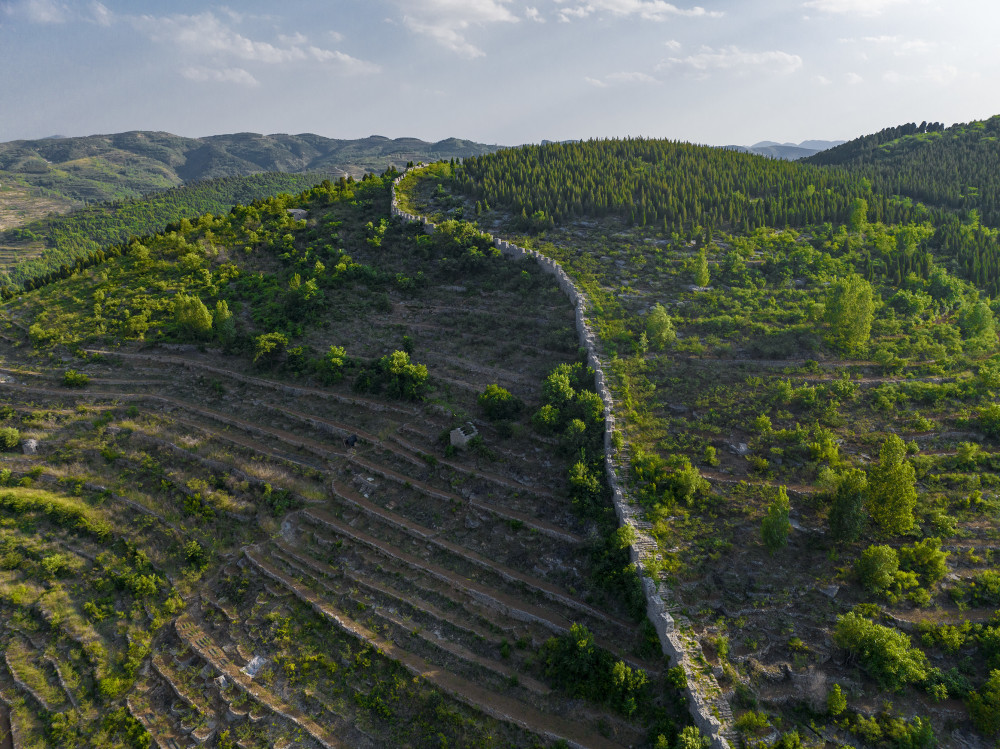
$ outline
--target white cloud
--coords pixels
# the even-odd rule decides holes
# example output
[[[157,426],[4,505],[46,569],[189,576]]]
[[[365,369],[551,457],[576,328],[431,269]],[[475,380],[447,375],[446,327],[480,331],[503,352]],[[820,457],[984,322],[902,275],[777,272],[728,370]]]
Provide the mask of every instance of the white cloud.
[[[442,46],[466,58],[485,57],[485,52],[467,39],[466,34],[472,26],[480,27],[495,23],[515,23],[520,20],[508,8],[509,0],[427,0],[417,3],[406,0],[397,0],[404,10],[402,23],[415,33],[428,36]]]
[[[198,15],[177,15],[166,17],[142,16],[131,19],[136,28],[156,41],[175,45],[188,56],[209,56],[221,60],[234,60],[263,64],[283,64],[310,60],[335,64],[343,70],[351,72],[375,72],[379,67],[341,52],[310,45],[306,36],[300,33],[278,36],[277,44],[254,40],[240,33],[209,11]],[[196,71],[209,70],[214,73],[221,70],[236,77],[229,81],[248,83],[240,74],[250,75],[241,68],[225,66],[209,68],[189,68]],[[212,77],[193,80],[220,80]]]
[[[142,16],[136,20],[136,24],[156,41],[173,43],[191,53],[198,54],[212,53],[252,61],[273,64],[305,59],[306,55],[301,48],[293,45],[278,47],[267,42],[254,41],[240,34],[225,24],[211,12],[205,12],[194,16],[180,15],[165,17]]]
[[[42,24],[63,23],[70,18],[70,9],[66,4],[55,2],[51,0],[22,0],[18,2],[5,3],[4,11],[9,16],[26,18],[29,22]]]
[[[853,72],[849,72],[846,76],[846,80],[848,84],[855,85],[859,84],[864,81],[863,77],[858,74]]]
[[[669,40],[664,43],[664,46],[668,48],[675,51],[680,50],[682,46],[681,43],[676,40]]]
[[[606,80],[615,82],[628,83],[658,83],[659,81],[654,77],[642,72],[619,72],[606,76]]]
[[[545,19],[537,8],[533,7],[526,7],[524,13],[525,17],[533,21],[540,23],[545,23]]]
[[[722,17],[723,13],[716,11],[709,11],[702,7],[681,8],[664,0],[582,0],[569,0],[575,4],[559,11],[560,20],[566,22],[574,18],[584,18],[597,13],[608,13],[612,15],[626,17],[636,16],[644,20],[663,21],[670,17],[686,16],[691,17]],[[560,3],[568,0],[555,0]]]
[[[614,85],[643,84],[658,84],[661,82],[653,76],[646,73],[634,71],[623,71],[610,74],[601,79],[589,77],[584,78],[585,82],[593,86],[600,88],[608,88]]]
[[[188,67],[181,70],[182,76],[190,80],[198,82],[214,82],[253,87],[260,84],[252,74],[241,68],[214,69],[201,67]]]
[[[905,3],[909,0],[807,0],[802,5],[827,13],[837,13],[866,16],[872,16],[881,14],[888,7]]]
[[[113,13],[105,6],[101,3],[95,1],[90,4],[90,7],[93,19],[97,24],[106,27],[111,25],[114,19]]]
[[[713,70],[728,70],[745,71],[751,68],[762,69],[784,74],[792,73],[802,68],[803,62],[800,56],[777,50],[760,52],[751,52],[742,50],[735,46],[716,49],[703,47],[699,52],[682,58],[676,57],[668,59],[660,68],[676,66],[686,67],[692,70],[706,73]]]
[[[939,45],[935,42],[928,41],[921,39],[906,39],[896,35],[881,35],[877,36],[868,36],[857,38],[841,38],[839,42],[857,44],[861,43],[885,48],[898,56],[913,54],[926,54]]]
[[[827,86],[832,84],[832,80],[824,76],[820,75],[816,75],[811,80],[818,85]]]

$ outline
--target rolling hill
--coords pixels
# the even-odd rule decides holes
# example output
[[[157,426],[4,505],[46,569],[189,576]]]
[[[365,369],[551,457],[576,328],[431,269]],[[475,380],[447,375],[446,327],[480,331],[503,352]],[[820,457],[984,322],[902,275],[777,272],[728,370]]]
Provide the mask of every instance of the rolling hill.
[[[161,132],[138,131],[108,135],[0,142],[0,184],[28,191],[30,199],[45,197],[64,210],[87,203],[139,198],[148,193],[199,180],[274,172],[319,174],[336,178],[350,175],[357,178],[368,172],[382,172],[391,166],[403,167],[410,161],[433,161],[487,153],[498,148],[454,138],[432,143],[413,138],[391,139],[379,136],[353,140],[333,139],[311,134],[292,135],[243,133],[196,138],[188,138]],[[0,192],[0,211],[6,210],[13,222],[19,209],[32,215],[30,202],[22,194]]]

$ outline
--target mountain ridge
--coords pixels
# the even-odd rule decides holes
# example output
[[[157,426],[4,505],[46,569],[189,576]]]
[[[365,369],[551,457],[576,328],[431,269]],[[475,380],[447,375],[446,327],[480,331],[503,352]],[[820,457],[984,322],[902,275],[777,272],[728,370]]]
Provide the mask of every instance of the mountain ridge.
[[[392,139],[376,135],[358,139],[335,139],[311,133],[266,135],[248,132],[190,138],[161,131],[131,131],[75,137],[0,142],[0,184],[13,183],[64,202],[67,208],[94,202],[132,198],[196,180],[247,175],[264,172],[309,173],[359,177],[367,172],[381,172],[392,166],[402,167],[409,161],[448,159],[488,153],[500,147],[451,137],[433,143],[410,137]]]

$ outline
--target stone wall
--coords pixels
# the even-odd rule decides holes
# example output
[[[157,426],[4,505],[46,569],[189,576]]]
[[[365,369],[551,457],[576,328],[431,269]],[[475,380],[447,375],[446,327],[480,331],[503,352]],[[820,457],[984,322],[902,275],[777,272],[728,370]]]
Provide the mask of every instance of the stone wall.
[[[533,260],[547,273],[555,277],[557,284],[575,307],[576,327],[581,346],[587,350],[588,364],[595,373],[595,388],[604,403],[605,429],[605,470],[619,524],[631,526],[635,532],[635,541],[630,547],[630,558],[640,571],[640,578],[647,603],[647,615],[657,631],[663,651],[673,665],[680,665],[685,671],[688,683],[689,709],[695,723],[702,732],[711,739],[712,749],[730,749],[730,742],[735,739],[731,709],[713,673],[704,673],[701,647],[683,617],[676,620],[669,612],[670,590],[663,584],[641,573],[644,560],[651,559],[657,552],[657,544],[650,534],[650,524],[641,518],[641,511],[628,500],[620,477],[612,437],[615,428],[614,401],[605,376],[599,354],[599,342],[586,317],[587,299],[557,262],[533,250],[522,248],[506,240],[490,237],[504,256],[516,261]],[[397,178],[391,188],[392,196],[391,211],[393,216],[423,225],[426,233],[433,233],[437,227],[425,217],[403,212],[398,206],[396,187],[404,175]]]

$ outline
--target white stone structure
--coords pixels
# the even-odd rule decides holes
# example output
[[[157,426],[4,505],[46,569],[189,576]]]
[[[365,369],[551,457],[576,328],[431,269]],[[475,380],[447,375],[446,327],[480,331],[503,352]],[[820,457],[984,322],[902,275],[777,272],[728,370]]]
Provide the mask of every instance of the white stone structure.
[[[478,435],[478,430],[472,422],[467,422],[464,426],[456,428],[450,432],[450,444],[457,448],[466,448],[471,441]]]
[[[688,686],[689,710],[697,727],[711,740],[712,749],[729,749],[736,738],[732,711],[714,675],[703,667],[704,659],[700,645],[687,620],[681,617],[675,619],[669,612],[670,590],[666,585],[643,574],[643,561],[652,559],[657,552],[656,541],[650,536],[651,524],[641,518],[641,510],[628,500],[620,478],[612,438],[615,426],[614,403],[599,356],[599,343],[586,318],[587,299],[557,262],[533,250],[522,248],[506,240],[490,237],[505,257],[515,260],[531,258],[547,273],[554,276],[560,288],[575,306],[577,331],[580,343],[588,351],[588,365],[595,371],[595,387],[604,404],[605,428],[605,470],[619,524],[631,526],[635,532],[635,540],[629,550],[631,561],[636,564],[647,603],[647,615],[657,631],[663,653],[669,658],[671,665],[680,665],[686,674]],[[425,233],[432,234],[437,228],[427,217],[406,213],[399,208],[395,188],[406,174],[397,178],[391,188],[391,214],[404,220],[423,224]]]

